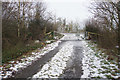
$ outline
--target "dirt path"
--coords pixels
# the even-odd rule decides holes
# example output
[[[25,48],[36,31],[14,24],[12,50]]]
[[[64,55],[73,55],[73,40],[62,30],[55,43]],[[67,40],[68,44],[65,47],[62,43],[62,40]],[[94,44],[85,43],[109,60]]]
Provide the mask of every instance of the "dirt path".
[[[53,56],[57,54],[55,53],[58,53],[61,48],[64,47],[65,43],[70,42],[72,42],[74,46],[73,47],[73,52],[71,58],[67,63],[67,66],[65,70],[64,70],[62,75],[58,77],[62,78],[60,77],[69,78],[80,78],[82,74],[82,66],[81,68],[82,64],[82,60],[83,54],[82,55],[83,48],[81,42],[81,40],[77,39],[77,38],[76,36],[71,34],[66,34],[69,36],[65,36],[64,39],[61,39],[61,43],[58,44],[60,45],[53,50],[44,55],[43,57],[32,63],[33,64],[29,66],[23,70],[18,72],[19,73],[15,74],[15,78],[30,78],[38,72],[40,71],[44,64],[45,64],[52,59]]]
[[[52,49],[48,48],[49,52],[47,53],[36,61],[34,62],[29,66],[20,71],[15,74],[15,78],[19,79],[20,78],[26,79],[30,78],[30,80],[31,80],[32,77],[33,80],[37,80],[41,78],[53,78],[51,79],[61,78],[63,78],[59,80],[68,80],[69,77],[71,80],[76,79],[80,80],[80,78],[87,78],[96,77],[96,78],[100,76],[103,78],[107,78],[107,76],[111,76],[115,78],[116,78],[120,75],[112,75],[109,73],[99,73],[102,71],[108,71],[108,69],[105,69],[109,67],[110,70],[116,70],[118,69],[116,63],[112,63],[112,65],[108,60],[107,62],[106,57],[104,57],[99,54],[96,57],[96,52],[88,47],[86,46],[88,46],[86,42],[80,38],[80,36],[76,36],[76,34],[72,33],[65,33],[65,36],[61,39],[59,44],[55,46],[55,44],[51,46],[55,47]],[[115,72],[113,71],[113,72],[111,71],[113,73]],[[82,36],[84,35],[80,35]],[[103,53],[102,55],[104,55]]]
[[[82,51],[83,53],[83,47],[81,45],[81,41],[77,40],[79,41],[72,41],[74,44],[74,48],[73,46],[74,51],[72,55],[70,60],[68,61],[67,66],[67,67],[64,71],[64,73],[59,77],[66,78],[80,78],[83,73],[82,70],[82,60],[83,56]]]
[[[60,45],[53,50],[43,56],[43,57],[32,63],[33,64],[29,66],[21,71],[17,72],[17,74],[15,74],[15,78],[30,78],[31,77],[39,71],[40,71],[42,67],[46,62],[50,61],[53,56],[57,53],[62,46],[62,43],[63,45],[65,41],[62,42],[58,44]]]

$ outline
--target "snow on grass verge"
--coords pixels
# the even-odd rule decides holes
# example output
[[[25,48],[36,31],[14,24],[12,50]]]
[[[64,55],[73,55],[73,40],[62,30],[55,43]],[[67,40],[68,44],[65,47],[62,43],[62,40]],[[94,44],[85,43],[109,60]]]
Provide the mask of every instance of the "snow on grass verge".
[[[32,52],[32,54],[28,56],[22,56],[22,58],[20,60],[16,61],[10,61],[9,64],[3,64],[7,66],[5,67],[1,66],[0,68],[2,68],[1,72],[0,70],[1,75],[0,76],[2,76],[2,78],[7,78],[15,75],[13,75],[13,74],[18,71],[23,69],[32,64],[32,62],[36,61],[37,60],[50,51],[56,48],[61,41],[59,41],[52,43],[47,45],[47,46],[42,49],[38,49],[37,52]]]
[[[73,46],[71,42],[67,42],[65,46],[64,44],[64,48],[63,46],[61,50],[60,48],[60,51],[53,57],[51,61],[47,62],[42,68],[40,71],[41,72],[39,72],[32,77],[33,78],[58,78],[60,75],[61,73],[62,75],[63,71],[66,67],[67,62],[70,58],[73,51]]]
[[[100,51],[96,51],[96,49],[93,49],[95,50],[92,49],[96,47],[92,45],[92,47],[90,44],[88,48],[88,43],[84,41],[82,42],[85,44],[84,49],[84,57],[82,61],[83,65],[82,67],[83,71],[83,76],[82,74],[81,78],[118,78],[120,75],[116,73],[119,71],[117,63],[118,62],[112,61],[112,63],[109,61],[107,59],[108,56],[103,53]]]

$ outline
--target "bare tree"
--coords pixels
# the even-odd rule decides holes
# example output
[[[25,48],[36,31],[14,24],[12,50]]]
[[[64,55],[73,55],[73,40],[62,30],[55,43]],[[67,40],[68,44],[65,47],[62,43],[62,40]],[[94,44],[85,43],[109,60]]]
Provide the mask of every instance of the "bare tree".
[[[99,38],[101,42],[100,43],[103,44],[104,43],[104,45],[103,46],[105,46],[105,44],[107,45],[106,47],[109,47],[110,50],[110,46],[107,46],[111,44],[113,46],[112,49],[117,50],[116,46],[120,46],[120,44],[119,44],[119,39],[120,39],[119,34],[120,34],[120,32],[119,32],[119,24],[120,24],[119,20],[120,18],[119,18],[119,13],[120,11],[116,2],[113,1],[110,2],[95,2],[95,3],[93,3],[93,6],[91,7],[91,11],[94,14],[94,19],[96,21],[96,24],[99,24],[97,26],[99,28],[100,31],[99,31],[100,33],[99,34],[104,35],[102,36],[101,37],[99,36]],[[118,54],[115,54],[117,56],[119,55],[119,52],[117,52],[115,51],[116,53],[118,53]],[[108,53],[114,53],[112,51]],[[93,25],[93,26],[96,26],[96,25]],[[106,41],[106,43],[104,43]],[[104,40],[104,42],[103,41]],[[91,22],[90,23],[91,23]],[[93,23],[92,23],[93,24]],[[113,54],[112,55],[113,55]]]

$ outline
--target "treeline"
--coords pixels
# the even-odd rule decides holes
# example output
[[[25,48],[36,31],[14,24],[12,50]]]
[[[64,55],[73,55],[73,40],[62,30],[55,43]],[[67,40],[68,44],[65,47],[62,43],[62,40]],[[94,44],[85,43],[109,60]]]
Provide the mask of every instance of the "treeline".
[[[80,29],[79,30],[80,24],[76,21],[77,22],[71,21],[67,21],[67,19],[65,18],[63,19],[59,17],[58,19],[57,17],[56,26],[58,26],[57,31],[59,32],[70,33],[74,33],[79,31]]]
[[[39,40],[40,42],[45,41],[46,38],[48,38],[48,36],[46,36],[46,33],[55,31],[56,29],[54,25],[54,19],[53,15],[46,10],[47,8],[45,4],[46,3],[40,2],[3,2],[2,5],[2,48],[3,58],[3,62],[7,62],[7,61],[15,58],[16,57],[20,56],[23,53],[21,52],[26,52],[30,49],[28,47],[26,48],[24,47],[29,46],[28,44],[32,45],[33,42],[34,44],[34,40]],[[35,48],[37,48],[36,46]],[[21,49],[22,47],[22,51]]]
[[[120,40],[119,41],[120,37],[120,34],[119,36],[120,32],[120,6],[118,6],[120,3],[120,2],[116,3],[117,2],[95,2],[91,8],[91,12],[94,14],[94,18],[91,19],[87,21],[86,22],[85,27],[86,25],[86,33],[89,33],[89,38],[91,38],[91,40],[95,41],[98,45],[98,46],[107,50],[107,55],[108,53],[111,57],[108,59],[114,59],[116,58],[111,56],[116,56],[119,60],[120,51],[119,53],[120,49],[119,51],[120,47],[120,42],[119,44]]]

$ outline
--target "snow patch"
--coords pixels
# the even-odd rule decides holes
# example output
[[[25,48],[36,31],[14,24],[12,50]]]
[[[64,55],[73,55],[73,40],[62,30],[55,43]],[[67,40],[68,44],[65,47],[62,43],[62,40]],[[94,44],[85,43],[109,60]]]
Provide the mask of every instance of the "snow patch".
[[[13,61],[10,61],[11,64],[9,64],[11,67],[10,68],[6,70],[5,68],[4,70],[4,74],[3,71],[0,71],[0,73],[2,76],[2,78],[7,78],[14,75],[12,75],[13,72],[17,72],[19,70],[23,69],[32,64],[32,62],[37,60],[50,51],[56,48],[61,41],[58,41],[53,43],[47,45],[47,46],[42,49],[38,49],[38,52],[32,52],[32,55],[28,57],[24,56],[25,57],[20,60],[22,61],[15,61],[17,62]],[[1,66],[0,68],[2,68]],[[13,65],[13,63],[14,63],[14,64]],[[12,66],[11,65],[12,63]]]
[[[79,38],[75,36],[77,35],[76,34],[70,33],[62,33],[65,35],[59,40],[77,40]]]
[[[61,73],[62,75],[63,71],[66,67],[67,61],[70,59],[71,55],[72,51],[73,53],[73,46],[71,42],[67,42],[69,43],[65,43],[67,44],[63,46],[65,47],[62,47],[58,53],[53,57],[51,61],[47,62],[42,68],[40,71],[41,72],[39,72],[32,77],[33,78],[58,78],[60,75]]]
[[[94,51],[89,47],[88,48],[88,43],[86,41],[82,41],[84,45],[84,57],[82,61],[83,65],[82,67],[83,71],[83,76],[82,74],[81,78],[87,78],[96,77],[105,78],[109,78],[106,76],[110,76],[114,78],[118,78],[120,76],[116,74],[117,75],[112,75],[111,72],[115,70],[112,69],[120,70],[118,69],[118,65],[117,64],[113,64],[108,61],[107,58],[109,56],[104,57],[99,54],[102,52],[98,53],[97,53]],[[104,72],[108,70],[110,72]],[[102,54],[104,54],[103,52]]]

